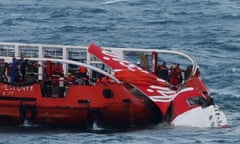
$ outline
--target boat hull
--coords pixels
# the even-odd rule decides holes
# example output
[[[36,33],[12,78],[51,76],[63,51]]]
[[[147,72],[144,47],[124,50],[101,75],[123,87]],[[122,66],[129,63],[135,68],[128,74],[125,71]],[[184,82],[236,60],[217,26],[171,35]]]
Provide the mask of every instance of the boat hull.
[[[105,86],[88,86],[72,85],[68,87],[66,96],[62,98],[57,97],[53,94],[51,97],[47,97],[42,94],[41,84],[28,85],[28,89],[24,86],[17,86],[1,83],[0,86],[0,124],[5,125],[22,125],[26,119],[33,124],[42,125],[75,126],[79,126],[84,128],[91,127],[94,122],[105,127],[127,127],[136,125],[149,124],[160,121],[159,111],[151,101],[145,97],[132,95],[122,84],[113,84]]]

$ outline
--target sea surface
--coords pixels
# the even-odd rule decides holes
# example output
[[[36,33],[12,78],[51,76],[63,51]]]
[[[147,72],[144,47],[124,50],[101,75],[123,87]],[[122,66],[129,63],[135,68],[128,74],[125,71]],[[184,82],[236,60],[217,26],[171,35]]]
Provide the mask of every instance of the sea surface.
[[[156,48],[177,50],[185,52],[193,56],[197,61],[201,70],[202,77],[210,91],[212,96],[223,111],[226,113],[230,127],[228,128],[209,128],[205,129],[193,128],[166,127],[162,125],[140,129],[133,129],[122,131],[106,131],[98,128],[92,131],[82,131],[67,129],[57,129],[28,128],[19,126],[18,128],[0,128],[0,143],[13,144],[38,144],[49,143],[76,144],[80,143],[87,144],[122,144],[155,144],[159,143],[174,144],[189,144],[194,143],[205,144],[240,143],[240,31],[240,0],[0,0],[0,42],[11,42],[72,45],[88,45],[91,43],[95,43],[101,46],[112,47]]]

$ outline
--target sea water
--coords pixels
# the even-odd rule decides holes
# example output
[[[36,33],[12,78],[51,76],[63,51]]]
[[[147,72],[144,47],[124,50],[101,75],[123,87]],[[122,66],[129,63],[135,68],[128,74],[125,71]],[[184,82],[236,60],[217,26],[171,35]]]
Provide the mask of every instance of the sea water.
[[[112,47],[156,48],[177,50],[185,52],[193,56],[197,61],[200,67],[202,77],[215,101],[226,114],[230,127],[228,128],[212,128],[202,129],[196,128],[170,127],[159,125],[142,129],[131,129],[123,131],[113,131],[103,130],[95,126],[96,130],[84,131],[54,128],[48,129],[35,126],[31,128],[18,126],[17,128],[5,127],[0,129],[0,143],[30,143],[34,144],[41,143],[87,143],[96,143],[112,144],[125,143],[148,144],[165,143],[169,144],[206,143],[211,143],[215,144],[222,143],[240,143],[240,116],[239,112],[240,108],[240,6],[240,0],[0,0],[0,42],[7,42],[35,43],[46,44],[87,45],[91,43],[95,43],[101,46]]]

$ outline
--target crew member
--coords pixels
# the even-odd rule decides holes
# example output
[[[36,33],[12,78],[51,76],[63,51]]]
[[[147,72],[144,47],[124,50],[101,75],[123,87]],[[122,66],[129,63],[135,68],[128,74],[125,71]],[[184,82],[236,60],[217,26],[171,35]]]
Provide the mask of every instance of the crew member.
[[[182,75],[182,71],[180,67],[180,64],[176,64],[176,71],[179,79],[178,80],[178,84],[182,82],[183,78]]]
[[[60,76],[63,74],[63,68],[61,64],[62,63],[57,63],[55,66],[55,75]]]
[[[169,74],[170,77],[169,82],[173,85],[177,85],[179,82],[180,77],[179,76],[177,70],[176,66],[177,68],[176,64],[173,64],[171,68],[170,69],[170,76]]]
[[[158,77],[163,79],[167,81],[168,81],[168,67],[166,66],[166,62],[164,62],[160,65],[159,63],[157,70],[158,73]]]
[[[6,63],[2,63],[0,74],[0,80],[3,82],[7,82],[8,80],[7,75],[6,77],[6,72],[8,67],[8,63],[4,62]]]
[[[187,80],[190,75],[192,71],[192,65],[188,66],[187,66],[186,70],[184,70],[184,80]]]
[[[16,81],[18,77],[18,72],[17,65],[19,64],[19,60],[18,60],[14,57],[12,58],[11,71],[11,75],[10,79],[11,77],[10,82],[12,83],[16,82]]]
[[[82,80],[84,85],[89,85],[89,80],[88,82],[89,79],[87,73],[87,68],[83,66],[80,66],[79,69],[78,79],[81,79]]]
[[[28,66],[28,60],[26,59],[22,61],[21,60],[20,69],[20,73],[21,71],[23,81],[25,81],[26,75],[26,70]]]
[[[48,74],[46,78],[44,81],[44,90],[45,94],[47,97],[51,97],[52,95],[52,80],[50,76],[49,78]]]

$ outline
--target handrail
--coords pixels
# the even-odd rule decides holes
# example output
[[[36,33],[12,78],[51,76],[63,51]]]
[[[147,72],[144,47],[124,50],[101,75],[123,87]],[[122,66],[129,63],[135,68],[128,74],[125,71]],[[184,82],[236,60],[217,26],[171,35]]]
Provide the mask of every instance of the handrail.
[[[110,74],[100,69],[84,63],[74,61],[68,60],[57,59],[41,58],[26,58],[29,60],[36,61],[40,62],[38,61],[47,61],[58,62],[62,63],[71,64],[79,66],[83,66],[89,69],[93,70],[102,74],[109,77],[117,83],[119,84],[121,83],[117,78]],[[5,58],[6,60],[6,58],[11,59],[11,57],[4,57],[0,56],[0,60],[1,58]]]
[[[197,71],[198,65],[195,59],[189,55],[183,52],[172,50],[166,50],[150,49],[134,48],[114,48],[114,50],[115,50],[119,49],[123,51],[136,52],[154,52],[161,53],[170,54],[174,54],[182,56],[186,58],[191,62],[193,67],[192,66],[192,71],[190,75],[193,76],[195,75]],[[110,47],[106,47],[106,49],[113,49]]]
[[[0,42],[0,49],[1,47],[1,46],[12,47],[15,49],[14,55],[16,57],[21,55],[17,54],[19,53],[19,49],[16,48],[23,47],[37,47],[39,50],[39,58],[42,58],[43,56],[43,51],[40,49],[45,48],[54,48],[58,49],[58,48],[63,50],[63,57],[57,57],[65,60],[63,61],[67,61],[68,59],[65,55],[64,53],[66,53],[68,49],[82,49],[87,51],[87,46],[83,46],[65,45],[56,45],[40,44],[36,44],[18,43],[14,43]],[[183,52],[171,50],[166,50],[152,49],[134,48],[121,48],[105,47],[101,47],[104,49],[112,50],[113,52],[117,52],[118,56],[123,56],[123,53],[126,52],[154,52],[166,54],[174,54],[182,56],[188,59],[192,64],[192,71],[189,78],[195,75],[197,71],[198,66],[197,63],[194,58],[193,58],[189,55]],[[97,62],[90,59],[90,55],[88,52],[86,58],[86,63],[89,65],[93,63],[97,63]],[[1,53],[0,51],[0,55],[1,57]]]
[[[198,67],[198,65],[195,59],[191,56],[183,52],[172,50],[167,50],[151,49],[135,48],[118,48],[114,47],[116,48],[110,47],[103,47],[104,49],[113,50],[114,48],[114,51],[121,51],[122,54],[124,51],[127,52],[141,52],[145,53],[149,52],[153,52],[169,54],[174,54],[182,56],[188,59],[192,64],[192,71],[189,77],[192,76],[194,76],[196,74]]]

